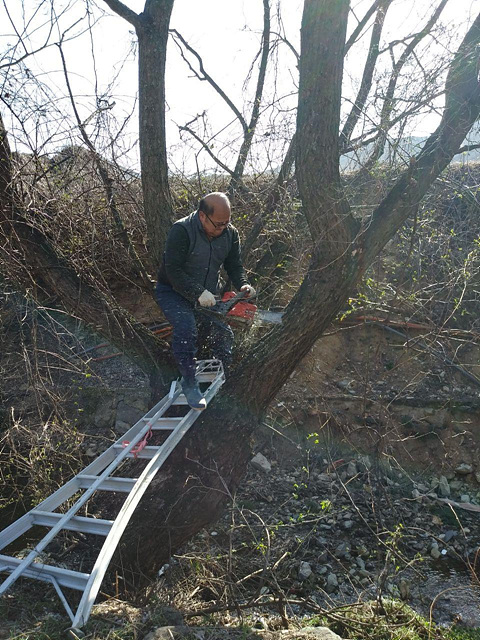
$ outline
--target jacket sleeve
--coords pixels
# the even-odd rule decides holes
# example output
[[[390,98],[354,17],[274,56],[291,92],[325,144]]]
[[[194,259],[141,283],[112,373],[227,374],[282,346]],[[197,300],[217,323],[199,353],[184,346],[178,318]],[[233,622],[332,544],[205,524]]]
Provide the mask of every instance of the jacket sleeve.
[[[174,223],[167,237],[164,256],[166,274],[174,290],[192,302],[195,303],[205,288],[192,281],[184,270],[184,265],[188,257],[189,245],[189,238],[186,229],[182,226]]]
[[[249,284],[242,264],[241,257],[240,243],[238,231],[233,227],[233,239],[232,246],[224,262],[224,267],[229,277],[238,291],[244,284]]]

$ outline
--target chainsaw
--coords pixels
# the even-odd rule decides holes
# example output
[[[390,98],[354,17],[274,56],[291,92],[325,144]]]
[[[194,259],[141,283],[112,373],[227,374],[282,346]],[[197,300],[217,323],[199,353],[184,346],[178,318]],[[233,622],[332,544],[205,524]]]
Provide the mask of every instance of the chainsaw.
[[[263,322],[276,324],[281,323],[283,312],[267,311],[259,310],[256,305],[251,302],[252,298],[245,299],[246,291],[240,292],[236,294],[228,290],[214,306],[208,308],[204,307],[197,310],[221,318],[225,317],[228,322],[235,326],[243,326],[250,327],[255,320]]]

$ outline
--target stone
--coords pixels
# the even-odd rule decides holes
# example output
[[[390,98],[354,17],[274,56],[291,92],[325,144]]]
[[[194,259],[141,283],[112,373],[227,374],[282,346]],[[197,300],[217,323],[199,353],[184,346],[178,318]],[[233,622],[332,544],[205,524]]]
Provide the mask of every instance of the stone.
[[[93,422],[95,426],[100,429],[111,428],[114,422],[115,413],[111,397],[107,400],[102,402],[98,405],[93,418]]]
[[[460,501],[463,503],[469,503],[471,500],[469,495],[467,494],[462,494],[460,497]]]
[[[261,471],[268,474],[271,470],[271,464],[261,453],[257,453],[251,460],[251,465],[257,470]]]
[[[298,578],[302,581],[308,580],[307,579],[311,576],[313,572],[311,566],[308,562],[305,561],[301,561],[299,567],[298,574]]]
[[[345,379],[338,382],[337,381],[337,385],[340,389],[344,390],[348,390],[352,384],[353,380],[352,380]]]
[[[175,640],[182,637],[187,636],[191,637],[191,633],[192,627],[184,626],[164,626],[156,629],[147,634],[144,638],[144,640]]]
[[[443,539],[445,543],[447,543],[455,536],[457,535],[457,532],[453,530],[449,530],[444,534]]]
[[[115,429],[117,432],[117,423],[122,422],[128,424],[129,427],[134,425],[144,415],[145,411],[126,403],[126,402],[122,400],[118,402],[116,410],[116,420]]]
[[[455,472],[459,475],[467,475],[471,473],[473,469],[472,465],[465,463],[461,463],[456,467]]]
[[[479,484],[480,482],[480,472],[476,472],[475,475],[476,480]]]
[[[131,428],[132,424],[125,422],[121,420],[116,420],[114,428],[115,432],[119,434],[123,434]]]
[[[348,478],[352,478],[357,475],[358,471],[357,469],[356,462],[354,461],[350,461],[347,466],[346,473]]]
[[[338,579],[335,573],[329,573],[327,577],[327,581],[326,588],[327,593],[331,593],[337,590],[338,588]]]
[[[326,627],[305,627],[296,632],[295,630],[294,635],[295,639],[305,638],[305,640],[342,640],[342,638],[338,635]]]
[[[354,523],[353,521],[349,520],[345,521],[344,520],[343,527],[345,530],[349,530],[353,527]]]
[[[451,491],[449,483],[446,477],[442,475],[440,478],[438,486],[438,490],[441,496],[444,497],[449,497],[451,493]]]
[[[402,579],[399,584],[399,590],[401,599],[405,601],[409,600],[411,595],[410,587],[410,583],[406,580]]]
[[[351,548],[349,544],[346,542],[341,542],[336,548],[334,552],[335,557],[340,558],[344,557],[347,553],[350,553]]]
[[[437,544],[433,544],[431,549],[430,554],[432,558],[437,559],[441,557],[441,553],[439,549]]]

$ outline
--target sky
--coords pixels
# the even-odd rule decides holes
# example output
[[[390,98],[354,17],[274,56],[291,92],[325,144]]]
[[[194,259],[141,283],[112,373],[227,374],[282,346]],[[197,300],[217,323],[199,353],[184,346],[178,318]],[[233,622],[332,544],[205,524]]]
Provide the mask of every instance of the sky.
[[[4,0],[0,12],[0,24],[8,26],[0,37],[0,66],[6,51],[17,43],[15,57],[42,45],[48,39],[53,43],[66,31],[64,51],[72,87],[80,114],[99,147],[107,148],[107,138],[95,128],[98,114],[95,93],[103,98],[100,120],[113,135],[122,130],[123,161],[134,168],[138,165],[136,102],[137,79],[136,39],[132,26],[111,12],[102,0]],[[205,67],[241,110],[248,115],[256,79],[257,66],[246,86],[245,81],[260,44],[263,16],[262,0],[176,0],[170,24],[201,54]],[[178,127],[206,111],[205,130],[208,134],[223,131],[211,144],[223,160],[233,162],[240,132],[232,113],[209,85],[194,78],[182,59],[174,42],[169,40],[166,80],[168,145],[172,168],[192,173],[197,167],[212,168],[212,160],[185,134],[180,136]],[[15,142],[22,147],[22,136],[30,135],[33,144],[43,144],[46,152],[66,144],[71,136],[78,143],[78,134],[62,122],[61,112],[70,111],[58,47],[51,46],[24,61],[27,67],[43,84],[43,88],[30,88],[28,79],[14,82],[23,97],[22,107],[26,113],[35,100],[49,104],[39,129],[39,117],[24,120],[24,132],[17,121],[11,120]],[[279,47],[268,77],[266,97],[275,102],[277,108],[265,112],[252,153],[254,163],[278,165],[294,124],[298,73],[296,58],[286,45]],[[445,44],[453,52],[479,7],[478,0],[450,0],[442,16],[445,32],[442,38],[420,51],[420,65],[415,73],[445,53]],[[400,39],[424,23],[439,0],[394,0],[385,25],[383,41]],[[272,0],[272,15],[280,5],[285,36],[298,51],[303,0]],[[370,31],[347,58],[344,76],[345,113],[357,89]],[[411,126],[410,134],[424,136],[435,127],[439,113],[418,118]],[[369,5],[370,0],[353,0],[350,31]],[[19,67],[9,70],[3,69],[3,96]],[[136,12],[141,12],[145,0],[131,0],[125,3]],[[50,32],[49,18],[53,6],[60,27]],[[388,52],[382,56],[383,71],[388,71],[391,62]],[[22,35],[22,44],[18,44],[16,31]],[[279,29],[278,21],[273,18],[274,28]],[[409,83],[418,80],[413,73]],[[7,119],[4,103],[0,107]]]

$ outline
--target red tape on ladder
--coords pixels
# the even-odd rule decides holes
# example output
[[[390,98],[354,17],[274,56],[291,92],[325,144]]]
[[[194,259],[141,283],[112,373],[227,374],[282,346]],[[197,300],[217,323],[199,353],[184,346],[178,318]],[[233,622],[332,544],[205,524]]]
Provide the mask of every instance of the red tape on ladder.
[[[152,435],[152,428],[150,427],[149,431],[145,434],[144,438],[140,441],[132,448],[131,452],[136,460],[138,454],[140,453],[147,444],[147,440],[148,441]],[[122,442],[123,448],[127,447],[131,442],[126,440]]]

